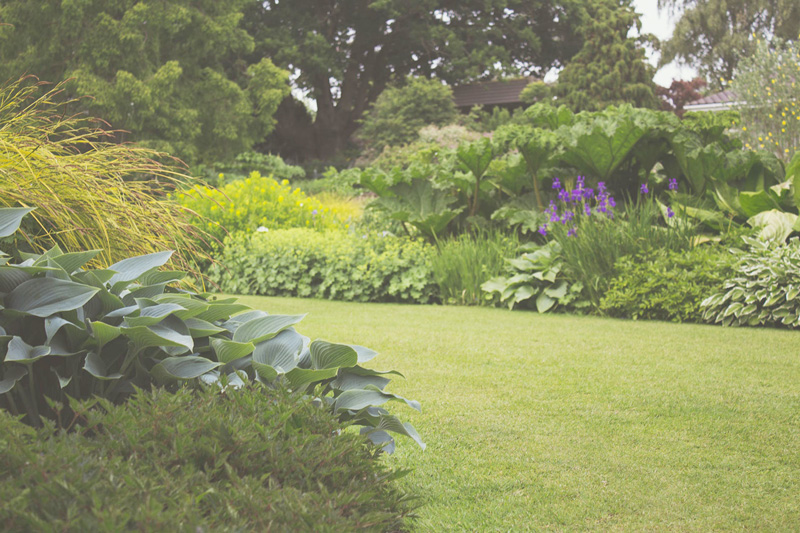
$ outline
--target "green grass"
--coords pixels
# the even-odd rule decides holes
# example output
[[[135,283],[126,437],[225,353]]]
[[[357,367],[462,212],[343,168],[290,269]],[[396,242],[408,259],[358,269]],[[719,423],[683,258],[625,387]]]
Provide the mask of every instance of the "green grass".
[[[276,313],[310,312],[300,328],[305,335],[365,345],[381,352],[373,366],[402,371],[408,380],[394,380],[389,389],[422,402],[423,413],[393,406],[394,412],[413,423],[429,447],[423,452],[409,439],[400,439],[397,453],[386,460],[415,470],[401,481],[424,500],[416,525],[422,531],[465,530],[488,531],[530,530],[671,531],[745,530],[800,531],[800,336],[795,332],[761,329],[741,329],[514,312],[498,309],[339,303],[325,301],[243,297],[244,303]]]

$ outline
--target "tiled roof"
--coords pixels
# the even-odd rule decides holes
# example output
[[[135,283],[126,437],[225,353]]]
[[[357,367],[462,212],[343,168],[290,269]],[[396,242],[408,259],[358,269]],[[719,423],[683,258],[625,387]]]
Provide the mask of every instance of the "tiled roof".
[[[688,104],[689,106],[702,105],[717,104],[732,103],[736,101],[737,97],[733,91],[727,90],[717,93],[711,94],[697,100],[693,101]]]
[[[457,107],[463,107],[477,105],[491,105],[520,103],[519,96],[522,90],[531,82],[536,81],[535,78],[522,78],[513,80],[495,81],[472,84],[453,87],[453,92],[455,103]]]

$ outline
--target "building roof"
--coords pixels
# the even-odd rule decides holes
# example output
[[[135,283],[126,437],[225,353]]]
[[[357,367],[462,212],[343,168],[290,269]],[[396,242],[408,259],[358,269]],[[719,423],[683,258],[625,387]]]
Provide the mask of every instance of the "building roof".
[[[476,105],[492,105],[513,104],[520,103],[519,96],[523,89],[530,83],[537,80],[534,78],[520,78],[520,79],[485,82],[453,87],[453,92],[455,103],[457,107],[470,107]]]
[[[732,91],[726,90],[721,92],[716,93],[705,96],[684,106],[684,110],[691,111],[718,110],[729,109],[737,103],[737,95]]]

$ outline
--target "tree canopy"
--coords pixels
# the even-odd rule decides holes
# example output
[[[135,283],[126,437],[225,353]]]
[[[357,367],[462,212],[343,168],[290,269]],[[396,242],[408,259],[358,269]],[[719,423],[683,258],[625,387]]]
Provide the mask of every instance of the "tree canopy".
[[[564,104],[576,112],[584,110],[594,111],[613,105],[628,103],[638,107],[654,108],[658,105],[653,81],[654,69],[646,60],[642,39],[629,37],[629,32],[632,28],[641,29],[640,16],[632,9],[631,0],[595,0],[587,5],[584,19],[580,26],[584,41],[580,50],[560,73],[553,91],[559,104]]]
[[[705,77],[712,87],[721,88],[723,81],[730,81],[740,58],[750,56],[755,50],[756,44],[753,36],[777,37],[786,40],[797,38],[800,28],[800,3],[796,0],[659,0],[659,9],[683,10],[670,39],[663,43],[661,60],[664,65],[675,59],[697,68],[701,76]]]
[[[0,7],[0,72],[4,79],[14,79],[27,73],[52,82],[75,78],[67,87],[70,96],[90,95],[94,98],[83,100],[88,111],[107,120],[114,129],[128,130],[130,134],[118,134],[118,140],[136,140],[156,149],[168,151],[191,162],[225,160],[250,147],[274,128],[273,114],[289,91],[288,73],[278,68],[269,59],[245,60],[254,49],[254,39],[239,25],[243,9],[251,0],[36,0],[2,0]]]
[[[256,41],[255,57],[271,57],[277,64],[293,73],[293,80],[317,105],[313,122],[296,102],[286,101],[279,110],[279,123],[272,141],[288,152],[316,157],[328,157],[344,147],[358,126],[358,121],[389,83],[412,74],[424,77],[434,76],[451,84],[493,77],[503,72],[540,75],[555,65],[564,64],[581,46],[582,38],[576,30],[583,8],[580,0],[323,0],[265,0],[251,5],[243,23]]]

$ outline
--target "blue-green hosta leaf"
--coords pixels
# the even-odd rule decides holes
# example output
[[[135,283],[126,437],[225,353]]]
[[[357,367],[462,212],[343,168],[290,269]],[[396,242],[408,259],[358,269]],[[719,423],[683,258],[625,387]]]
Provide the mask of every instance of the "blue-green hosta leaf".
[[[32,346],[27,344],[21,337],[13,336],[9,342],[6,350],[5,362],[15,362],[25,364],[29,364],[49,354],[52,349],[48,346]]]
[[[4,394],[12,390],[18,381],[28,374],[28,371],[26,367],[19,365],[5,365],[3,368],[3,376],[0,380],[0,394]]]
[[[368,361],[372,359],[378,355],[378,352],[362,346],[358,345],[350,345],[356,352],[358,356],[357,363],[363,363]]]
[[[153,298],[157,303],[170,303],[179,305],[185,309],[175,313],[177,317],[184,320],[195,317],[208,310],[210,306],[209,302],[194,298],[187,294],[164,293]],[[199,319],[205,322],[210,322],[207,320]]]
[[[124,291],[120,292],[124,305],[131,305],[140,299],[151,299],[159,295],[163,294],[167,284],[158,284],[156,285],[148,285],[146,286],[132,285],[129,292]]]
[[[142,308],[138,317],[126,317],[124,324],[126,327],[147,326],[153,325],[158,323],[168,316],[178,311],[186,309],[179,305],[171,303],[164,303]]]
[[[99,290],[82,284],[51,278],[36,278],[27,281],[15,288],[5,299],[5,307],[11,309],[39,317],[46,317],[56,313],[78,309],[88,302]]]
[[[335,380],[330,384],[335,389],[345,391],[349,390],[362,389],[368,386],[372,386],[382,390],[392,380],[381,376],[365,376],[354,374],[347,372],[348,369],[342,369]]]
[[[8,237],[14,234],[18,229],[22,219],[27,213],[31,212],[34,208],[23,208],[17,207],[15,208],[0,208],[0,238]]]
[[[243,313],[231,317],[221,325],[233,334],[242,324],[255,319],[269,316],[269,313],[261,310],[253,310],[251,309]]]
[[[55,374],[58,380],[60,389],[64,389],[71,381],[73,376],[69,376],[65,377],[60,374],[56,368],[49,369]]]
[[[410,437],[424,450],[426,448],[426,444],[421,439],[419,435],[410,423],[403,423],[395,416],[388,414],[382,414],[378,423],[374,430],[381,431],[389,431]],[[361,433],[368,433],[373,430],[369,428],[362,428]]]
[[[243,304],[226,302],[227,303],[211,302],[207,310],[194,316],[196,318],[210,322],[215,322],[219,320],[227,319],[233,314],[250,309],[249,306]]]
[[[32,279],[32,275],[28,273],[23,269],[12,266],[0,266],[0,293],[8,293],[14,290],[18,286],[27,281]]]
[[[543,291],[537,298],[536,303],[537,311],[540,313],[545,313],[555,305],[556,301],[548,295]]]
[[[107,366],[101,357],[97,352],[89,352],[85,359],[83,369],[96,378],[105,381],[116,380],[122,378],[123,374],[117,373],[109,374]]]
[[[210,336],[225,331],[225,329],[206,321],[195,318],[186,318],[184,321],[190,332],[194,338],[201,338]],[[175,313],[177,317],[181,318],[180,313]]]
[[[283,330],[301,321],[307,315],[270,315],[250,320],[240,325],[235,331],[233,335],[233,340],[239,342],[251,342],[256,344],[274,337]]]
[[[98,321],[90,322],[90,324],[95,341],[95,345],[98,351],[104,346],[118,337],[122,334],[121,328]]]
[[[106,284],[116,273],[107,269],[101,270],[92,270],[73,273],[73,278],[74,280],[94,287],[106,289]]]
[[[331,343],[323,340],[317,339],[311,343],[310,347],[312,367],[316,369],[323,369],[332,368],[337,369],[343,367],[354,367],[358,362],[358,354],[354,348],[348,345]]]
[[[184,380],[197,378],[221,366],[222,363],[209,360],[203,357],[195,356],[184,356],[182,357],[168,357],[153,367],[151,371],[152,375],[159,381],[164,382],[179,380]]]
[[[565,281],[561,281],[558,285],[545,289],[544,292],[546,294],[550,297],[556,299],[561,299],[566,295],[567,291],[567,284]]]
[[[129,305],[131,306],[121,307],[109,312],[105,316],[105,318],[122,318],[126,317],[130,315],[136,315],[140,310],[139,305]]]
[[[794,225],[799,221],[798,216],[792,213],[783,212],[773,208],[772,210],[761,212],[747,220],[751,226],[760,230],[758,236],[762,240],[769,241],[784,242],[794,229]]]
[[[334,368],[322,369],[318,370],[312,369],[295,368],[286,374],[286,377],[291,387],[295,389],[299,389],[313,383],[324,381],[336,377],[338,369]]]
[[[169,260],[173,252],[171,251],[165,251],[124,259],[110,266],[108,269],[116,272],[116,274],[110,278],[109,282],[116,292],[121,287],[126,286],[123,284],[136,280],[149,271],[162,266]],[[120,287],[116,285],[121,284]]]
[[[90,261],[103,250],[89,250],[91,251],[66,253],[52,258],[51,260],[62,268],[69,274],[73,273]]]
[[[375,386],[369,386],[365,389],[348,390],[343,392],[335,399],[334,406],[335,411],[345,410],[356,411],[371,406],[378,406],[390,401],[402,401],[416,410],[421,411],[421,407],[418,401],[409,400],[393,394],[382,391]]]
[[[275,368],[269,365],[261,363],[254,361],[251,362],[253,368],[262,382],[270,383],[278,377],[279,373]]]
[[[211,344],[216,354],[219,361],[223,363],[228,363],[246,356],[252,353],[255,348],[254,344],[250,342],[239,342],[223,339],[216,338],[211,340]]]
[[[123,326],[121,330],[134,344],[139,349],[150,347],[163,346],[179,346],[185,348],[185,351],[191,351],[194,345],[193,340],[185,324],[177,318],[170,316],[158,324],[150,326],[141,326],[129,328]]]
[[[186,277],[186,273],[181,271],[169,270],[159,271],[161,270],[152,270],[145,273],[139,277],[139,280],[142,285],[155,285],[172,283],[180,280]]]
[[[392,455],[396,449],[395,439],[387,432],[383,430],[377,430],[370,427],[364,427],[360,430],[360,434],[364,435],[375,445],[381,448],[386,453]]]
[[[297,367],[299,353],[303,348],[303,336],[292,329],[286,329],[273,338],[256,344],[253,354],[253,366],[264,379],[269,379],[263,372],[270,374],[275,373],[272,379],[279,374],[284,374]],[[267,366],[272,370],[265,370],[262,366]]]

